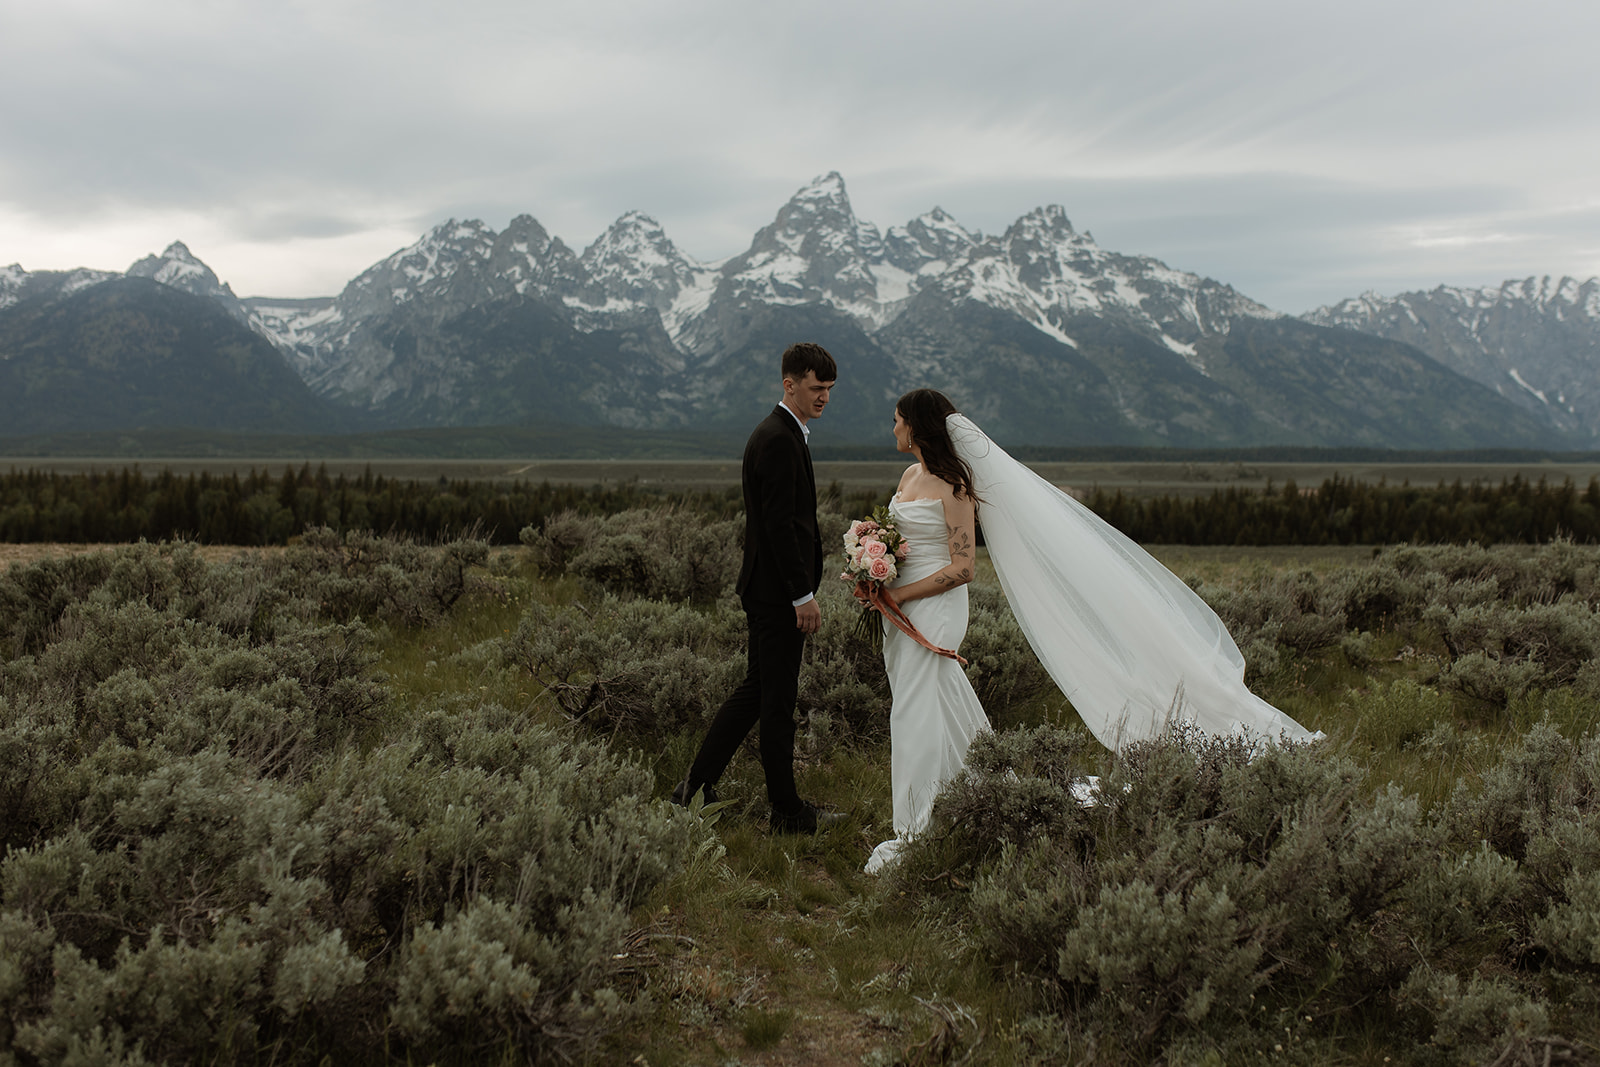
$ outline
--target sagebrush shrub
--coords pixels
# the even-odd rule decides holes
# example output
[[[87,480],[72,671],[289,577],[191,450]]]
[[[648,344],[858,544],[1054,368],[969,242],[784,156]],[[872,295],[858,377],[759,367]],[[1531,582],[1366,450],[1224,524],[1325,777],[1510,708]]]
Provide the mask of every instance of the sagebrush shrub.
[[[397,717],[367,621],[425,626],[472,587],[477,544],[431,547],[312,534],[281,554],[207,566],[186,546],[137,546],[108,553],[91,565],[11,568],[0,587],[0,629],[18,652],[0,667],[0,1045],[38,1063],[373,1061],[398,1054],[422,1060],[465,1049],[516,1048],[527,1059],[581,1058],[636,1010],[632,988],[616,988],[616,955],[642,896],[706,844],[703,824],[650,796],[655,777],[636,762],[501,707],[454,700]],[[507,960],[513,997],[495,983],[472,985]]]
[[[977,739],[966,768],[934,805],[930,827],[904,850],[890,888],[952,908],[981,955],[1056,1024],[1035,1020],[1031,1032],[1079,1035],[1077,1042],[1113,1059],[1185,1058],[1209,1050],[1251,1056],[1283,1044],[1282,1020],[1292,1014],[1312,1049],[1328,1021],[1356,1004],[1385,1015],[1393,1038],[1413,1041],[1424,1063],[1513,1055],[1549,1033],[1556,1006],[1549,990],[1582,990],[1600,955],[1600,734],[1575,742],[1541,724],[1431,813],[1393,786],[1372,792],[1358,766],[1321,745],[1277,747],[1180,732],[1119,752],[1088,806],[1072,795],[1087,737],[1050,728]],[[1370,696],[1366,708],[1408,707],[1412,733],[1439,707],[1440,694],[1408,682]],[[1569,1010],[1581,1013],[1592,1000],[1579,993]]]
[[[1262,635],[1278,644],[1301,653],[1309,653],[1335,644],[1347,629],[1343,606],[1335,602],[1313,572],[1307,570],[1287,572],[1260,570],[1249,580],[1235,587],[1213,588],[1202,586],[1200,591],[1223,621],[1242,649]]]
[[[622,600],[608,594],[591,609],[575,604],[560,608],[536,603],[524,614],[515,631],[501,642],[505,662],[526,671],[567,716],[607,735],[625,729],[636,734],[662,735],[701,726],[745,672],[742,614],[727,604],[706,612],[686,605],[639,599]]]
[[[1305,655],[1338,644],[1352,666],[1367,667],[1371,660],[1374,632],[1409,632],[1443,648],[1444,665],[1430,681],[1501,708],[1535,692],[1573,685],[1600,695],[1600,554],[1590,547],[1558,542],[1541,546],[1401,546],[1379,550],[1372,562],[1319,576],[1308,570],[1282,573],[1260,570],[1233,585],[1194,584],[1228,626],[1246,659],[1251,679],[1271,676],[1283,666],[1285,654]]]
[[[743,519],[711,521],[691,509],[668,506],[625,511],[611,516],[587,516],[568,511],[553,517],[541,528],[529,526],[519,534],[541,568],[550,573],[571,573],[617,594],[709,604],[731,590],[742,562]]]

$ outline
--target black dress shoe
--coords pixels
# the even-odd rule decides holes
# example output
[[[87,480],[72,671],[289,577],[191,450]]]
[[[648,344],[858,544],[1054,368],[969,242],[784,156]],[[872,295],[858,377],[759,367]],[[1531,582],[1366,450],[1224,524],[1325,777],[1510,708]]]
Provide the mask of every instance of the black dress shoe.
[[[842,813],[821,810],[809,802],[802,801],[802,806],[794,811],[784,812],[774,809],[769,820],[770,832],[789,834],[813,834],[844,821],[845,817]]]
[[[678,784],[673,790],[670,796],[671,802],[680,806],[688,807],[696,791],[703,795],[703,803],[707,805],[716,803],[718,799],[715,789],[711,785],[707,784],[690,787],[690,782],[686,779]]]

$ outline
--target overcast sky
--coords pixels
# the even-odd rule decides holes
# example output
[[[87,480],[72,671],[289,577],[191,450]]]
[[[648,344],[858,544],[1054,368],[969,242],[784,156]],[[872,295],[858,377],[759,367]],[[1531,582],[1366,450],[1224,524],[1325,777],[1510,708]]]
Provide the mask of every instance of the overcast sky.
[[[968,227],[993,234],[1033,207],[1056,202],[1103,246],[1220,279],[1280,311],[1299,312],[1361,292],[1488,284],[1535,274],[1600,276],[1600,4],[1590,0],[1343,0],[1099,0],[764,2],[748,0],[354,0],[0,0],[0,265],[119,268],[180,238],[241,295],[322,296],[448,217],[479,217],[497,229],[526,212],[579,252],[626,209],[649,212],[688,255],[710,261],[739,252],[798,187],[828,170],[843,174],[857,214],[885,229],[940,205]]]

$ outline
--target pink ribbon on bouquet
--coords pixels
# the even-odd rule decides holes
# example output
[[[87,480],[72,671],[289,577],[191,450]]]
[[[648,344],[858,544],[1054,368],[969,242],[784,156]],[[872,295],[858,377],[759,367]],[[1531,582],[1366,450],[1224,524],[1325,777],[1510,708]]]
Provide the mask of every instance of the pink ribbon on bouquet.
[[[863,589],[865,601],[878,611],[894,625],[919,645],[938,655],[953,659],[965,668],[969,662],[955,650],[942,648],[934,645],[922,635],[883,585],[869,582],[860,582],[857,587]]]

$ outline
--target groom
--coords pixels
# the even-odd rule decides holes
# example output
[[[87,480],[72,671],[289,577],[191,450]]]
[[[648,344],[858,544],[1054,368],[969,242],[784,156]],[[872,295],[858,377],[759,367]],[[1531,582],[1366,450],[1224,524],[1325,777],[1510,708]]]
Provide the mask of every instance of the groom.
[[[835,360],[820,344],[792,344],[781,356],[783,399],[749,437],[743,456],[742,483],[746,520],[742,565],[736,587],[747,617],[748,674],[716,713],[686,779],[673,790],[672,801],[686,805],[698,791],[708,803],[717,800],[714,787],[751,727],[760,723],[760,752],[771,809],[770,827],[778,833],[810,833],[841,816],[822,812],[797,794],[793,764],[798,675],[806,636],[819,630],[821,615],[814,596],[820,584],[823,552],[817,526],[815,481],[807,443],[809,421],[822,415],[837,377]]]

